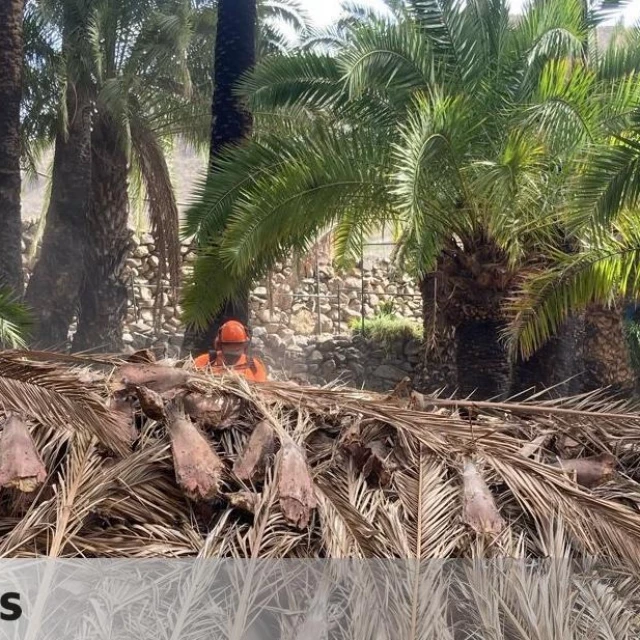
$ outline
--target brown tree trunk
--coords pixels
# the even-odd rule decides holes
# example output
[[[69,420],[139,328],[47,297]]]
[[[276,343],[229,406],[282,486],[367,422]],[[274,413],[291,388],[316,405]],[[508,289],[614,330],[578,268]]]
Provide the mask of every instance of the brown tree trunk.
[[[32,308],[35,324],[33,336],[33,345],[40,348],[64,348],[67,342],[69,328],[77,311],[79,290],[82,279],[83,251],[85,240],[86,219],[90,198],[91,174],[91,140],[92,102],[89,93],[76,86],[68,86],[66,98],[69,120],[67,132],[58,133],[55,145],[51,195],[40,255],[28,285],[25,298],[28,305]]]
[[[584,321],[582,317],[576,317],[568,320],[558,333],[530,358],[525,361],[519,360],[514,367],[514,378],[512,388],[512,395],[523,393],[526,395],[547,390],[552,397],[564,397],[580,393],[583,388],[582,374],[584,367],[583,359]]]
[[[21,250],[21,208],[20,204],[21,186],[20,163],[20,109],[22,93],[23,45],[23,0],[0,0],[0,286],[8,286],[18,295],[22,295],[24,284],[23,280]]]
[[[250,135],[252,127],[251,113],[239,99],[236,93],[236,87],[241,78],[254,67],[256,58],[256,40],[257,6],[256,0],[218,0],[217,27],[215,51],[214,90],[212,109],[213,122],[210,151],[210,167],[214,167],[220,151],[226,147],[239,144]],[[182,350],[187,353],[199,353],[210,349],[219,326],[225,319],[231,317],[248,324],[249,308],[249,292],[239,292],[238,299],[234,301],[229,301],[218,317],[214,318],[206,330],[200,331],[194,328],[187,328]]]
[[[459,395],[463,397],[471,397],[476,400],[503,399],[509,394],[512,370],[505,348],[500,339],[502,324],[493,320],[480,320],[470,319],[456,327],[456,359]]]
[[[128,294],[124,271],[126,260],[132,247],[131,233],[128,227],[129,210],[127,173],[128,169],[126,153],[113,123],[102,117],[95,126],[92,141],[92,172],[91,191],[92,195],[87,226],[87,242],[85,250],[84,277],[81,290],[77,332],[73,341],[73,351],[121,352],[123,348],[122,337],[127,308]]]
[[[584,361],[584,380],[585,390],[593,390],[608,387],[613,391],[630,392],[636,389],[637,385],[636,376],[632,368],[629,351],[624,328],[622,310],[615,308],[607,308],[597,305],[590,305],[585,314]]]
[[[437,279],[439,274],[432,273],[425,276],[420,283],[420,288],[422,299],[424,342],[423,360],[414,378],[413,383],[415,389],[426,393],[444,389],[453,393],[457,385],[455,337],[453,328],[448,325],[440,307],[438,301]]]

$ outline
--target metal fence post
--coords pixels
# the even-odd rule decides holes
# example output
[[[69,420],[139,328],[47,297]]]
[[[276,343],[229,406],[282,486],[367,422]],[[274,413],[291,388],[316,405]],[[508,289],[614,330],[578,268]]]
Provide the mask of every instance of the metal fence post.
[[[364,236],[363,229],[361,229],[361,262],[360,260],[361,268],[361,329],[363,336],[365,332],[365,295],[364,272]]]
[[[317,321],[317,335],[321,334],[321,323],[320,294],[320,284],[319,263],[318,252],[316,247],[315,263],[316,275],[316,299]]]
[[[340,282],[338,282],[337,285],[337,305],[338,327],[338,334],[340,334],[341,330],[341,309],[340,288]]]

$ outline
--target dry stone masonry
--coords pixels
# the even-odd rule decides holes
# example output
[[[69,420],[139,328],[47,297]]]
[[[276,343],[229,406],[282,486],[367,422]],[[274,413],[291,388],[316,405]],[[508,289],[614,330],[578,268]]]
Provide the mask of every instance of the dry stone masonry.
[[[414,375],[422,357],[422,345],[412,339],[399,339],[387,348],[352,333],[350,326],[363,316],[370,317],[385,304],[393,303],[394,312],[404,317],[421,321],[421,297],[415,282],[405,274],[393,272],[387,260],[377,258],[363,273],[359,267],[341,275],[325,260],[311,265],[277,265],[270,275],[254,287],[250,301],[255,352],[265,359],[276,377],[288,377],[316,384],[339,382],[375,390],[388,390],[405,377]],[[150,347],[160,348],[169,358],[178,356],[183,337],[180,302],[166,279],[158,283],[159,258],[151,235],[134,236],[134,249],[126,264],[126,278],[129,285],[129,302],[124,340],[128,350]],[[29,277],[30,268],[26,256],[36,229],[31,225],[26,227],[23,248],[25,256],[25,278]],[[184,273],[188,274],[196,257],[186,242],[181,249]],[[154,313],[154,301],[158,285],[163,290],[159,316]]]

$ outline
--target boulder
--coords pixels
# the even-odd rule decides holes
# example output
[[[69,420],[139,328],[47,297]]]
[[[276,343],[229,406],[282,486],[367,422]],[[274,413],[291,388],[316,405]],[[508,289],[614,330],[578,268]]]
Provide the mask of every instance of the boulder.
[[[318,350],[314,349],[310,355],[309,354],[308,360],[310,364],[317,364],[322,362],[324,358],[323,354]]]
[[[406,372],[401,369],[391,365],[384,364],[377,367],[374,371],[374,376],[383,380],[393,382],[399,382],[406,377]]]
[[[254,328],[252,332],[254,338],[262,338],[267,335],[267,329],[261,326],[259,326]]]

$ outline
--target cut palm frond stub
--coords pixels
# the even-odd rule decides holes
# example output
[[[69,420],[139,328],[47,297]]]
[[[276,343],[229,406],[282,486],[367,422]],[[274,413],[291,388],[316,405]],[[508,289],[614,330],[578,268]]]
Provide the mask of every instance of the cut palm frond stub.
[[[634,406],[593,394],[563,400],[472,403],[427,396],[392,397],[348,389],[305,388],[287,382],[250,385],[235,376],[221,378],[162,362],[131,363],[62,359],[37,353],[0,353],[0,417],[20,416],[30,429],[10,420],[0,435],[0,451],[13,439],[11,424],[32,444],[29,470],[0,465],[8,484],[44,485],[24,505],[12,489],[0,494],[1,557],[30,557],[37,555],[108,557],[244,557],[295,558],[321,557],[438,559],[493,556],[548,557],[547,526],[561,527],[571,554],[578,558],[594,556],[633,563],[640,555],[640,415]],[[14,391],[31,384],[23,395],[18,412]],[[116,423],[127,439],[105,431]],[[213,407],[202,421],[199,406]],[[460,416],[461,407],[474,414],[472,419]],[[83,423],[77,407],[86,407]],[[86,362],[80,379],[78,361]]]

